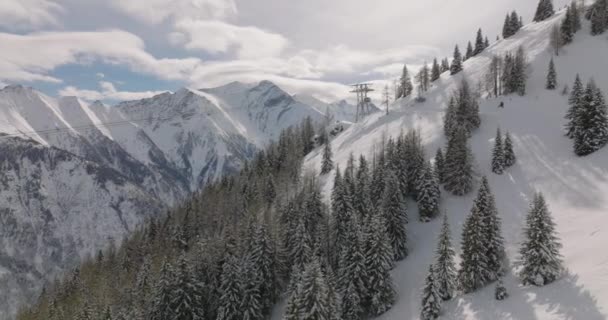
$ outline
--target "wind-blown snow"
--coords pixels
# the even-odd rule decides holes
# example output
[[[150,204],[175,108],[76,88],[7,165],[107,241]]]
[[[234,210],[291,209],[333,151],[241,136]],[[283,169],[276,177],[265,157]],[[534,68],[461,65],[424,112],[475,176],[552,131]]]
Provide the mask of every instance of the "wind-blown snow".
[[[608,318],[608,251],[604,249],[608,240],[608,147],[584,159],[574,156],[571,141],[563,135],[564,116],[567,108],[567,97],[560,94],[563,85],[571,87],[577,72],[585,82],[592,76],[604,92],[608,95],[608,43],[606,36],[590,37],[588,24],[578,32],[573,43],[565,47],[559,57],[555,57],[559,85],[556,91],[545,91],[545,78],[550,57],[549,34],[552,26],[563,18],[563,12],[547,21],[526,26],[516,36],[493,44],[484,53],[464,62],[464,73],[454,76],[444,73],[427,94],[427,103],[418,104],[411,100],[401,100],[392,105],[390,116],[378,113],[351,127],[332,142],[336,161],[344,168],[350,153],[370,155],[384,136],[396,136],[403,130],[419,128],[428,157],[433,157],[438,147],[445,145],[442,123],[443,112],[450,95],[462,77],[468,78],[474,88],[483,79],[492,55],[516,50],[521,44],[526,49],[530,65],[526,97],[513,95],[480,100],[482,124],[469,141],[475,155],[477,175],[487,175],[502,219],[511,272],[505,277],[505,285],[510,295],[506,301],[494,301],[494,286],[490,285],[476,293],[460,296],[444,305],[442,319],[519,319],[524,320],[587,319],[596,320]],[[568,272],[559,281],[541,288],[521,286],[513,271],[528,205],[537,189],[545,194],[563,244],[562,252]],[[434,251],[441,224],[440,219],[425,224],[417,222],[417,210],[414,202],[408,206],[410,219],[409,230],[410,255],[392,272],[399,295],[396,305],[379,319],[419,319],[422,287],[429,264],[434,263]],[[503,175],[491,174],[491,150],[498,125],[511,133],[518,162]],[[454,197],[443,192],[442,208],[449,216],[456,251],[460,254],[460,238],[463,222],[470,210],[476,191],[465,197]],[[305,165],[319,169],[321,156],[319,150],[307,158]],[[330,194],[333,178],[328,175],[325,185],[325,194]],[[496,108],[502,100],[506,108]]]

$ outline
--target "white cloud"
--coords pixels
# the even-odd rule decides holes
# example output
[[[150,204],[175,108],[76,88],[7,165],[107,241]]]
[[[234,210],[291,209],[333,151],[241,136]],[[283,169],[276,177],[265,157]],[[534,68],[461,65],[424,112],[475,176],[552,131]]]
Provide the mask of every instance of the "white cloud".
[[[99,78],[104,78],[105,76],[105,74],[100,72],[98,73],[96,73],[96,77]]]
[[[151,24],[158,24],[169,19],[180,19],[184,18],[188,19],[222,19],[236,14],[237,10],[234,0],[111,0],[110,2],[113,7],[143,22]]]
[[[253,58],[272,57],[281,54],[288,44],[288,40],[284,37],[278,34],[269,32],[255,27],[246,27],[238,26],[215,20],[201,20],[183,19],[175,22],[175,28],[179,33],[174,32],[170,34],[170,38],[171,42],[176,43],[183,42],[184,47],[191,50],[201,50],[212,53],[225,53],[234,48],[239,58]]]
[[[0,33],[0,42],[2,46],[0,53],[0,79],[15,81],[34,81],[61,82],[61,80],[49,75],[50,71],[61,65],[76,63],[85,64],[97,60],[110,64],[125,65],[135,72],[152,75],[162,79],[180,80],[186,78],[194,67],[199,64],[200,60],[195,58],[177,59],[158,59],[146,52],[143,41],[138,37],[130,33],[118,30],[87,32],[51,32],[20,35]]]
[[[135,100],[147,98],[160,94],[167,91],[148,91],[140,92],[122,91],[118,91],[112,83],[107,81],[99,81],[100,91],[94,90],[79,89],[73,86],[67,86],[59,91],[59,96],[75,96],[87,101],[104,100],[115,100],[120,101],[131,100]]]
[[[59,25],[58,20],[56,15],[64,11],[62,7],[54,1],[44,0],[2,0],[0,3],[0,26],[4,27],[11,30],[34,29],[50,25]]]

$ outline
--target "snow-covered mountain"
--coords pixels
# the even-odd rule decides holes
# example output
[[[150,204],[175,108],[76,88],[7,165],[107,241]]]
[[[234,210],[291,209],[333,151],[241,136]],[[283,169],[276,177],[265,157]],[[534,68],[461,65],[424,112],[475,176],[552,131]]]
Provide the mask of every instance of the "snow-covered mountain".
[[[174,93],[164,93],[151,98],[108,106],[98,102],[90,105],[74,97],[53,98],[31,88],[15,85],[0,90],[0,135],[0,204],[0,286],[5,289],[0,290],[0,316],[14,313],[20,302],[31,301],[46,279],[59,273],[85,255],[106,245],[109,239],[119,240],[147,217],[159,214],[163,209],[176,203],[209,181],[240,169],[243,161],[252,157],[257,149],[277,137],[282,129],[299,123],[308,115],[315,121],[323,120],[323,114],[314,107],[300,102],[272,83],[265,81],[255,85],[236,83],[213,89],[182,89]]]
[[[549,39],[552,27],[564,18],[564,10],[546,21],[527,25],[514,36],[494,43],[481,54],[466,61],[462,72],[455,76],[444,73],[426,95],[426,103],[416,103],[413,99],[399,100],[393,104],[389,115],[378,113],[352,126],[333,141],[334,161],[344,168],[350,153],[370,155],[384,136],[397,136],[403,130],[419,128],[429,158],[433,157],[437,148],[445,145],[442,120],[450,94],[465,76],[473,86],[484,81],[492,55],[515,51],[520,45],[525,48],[529,62],[527,92],[523,97],[514,95],[480,99],[481,128],[474,132],[470,142],[476,161],[476,174],[488,176],[503,223],[502,228],[510,265],[504,282],[511,297],[503,301],[494,300],[494,286],[489,286],[472,294],[462,295],[443,305],[442,319],[512,319],[521,320],[592,319],[608,319],[608,252],[604,248],[608,240],[606,227],[608,207],[608,147],[590,156],[578,157],[573,154],[572,141],[563,135],[564,116],[568,107],[567,96],[560,94],[565,85],[571,87],[577,72],[585,82],[592,76],[604,93],[608,93],[608,42],[605,35],[593,37],[589,35],[589,25],[585,21],[583,30],[577,33],[573,43],[565,46],[559,56],[554,57],[558,76],[558,90],[550,91],[545,89],[547,71],[552,52]],[[535,190],[543,191],[557,225],[563,247],[562,251],[567,273],[558,281],[543,288],[522,286],[513,272],[529,204]],[[396,306],[377,319],[420,319],[421,290],[429,266],[432,262],[442,219],[426,223],[418,222],[411,217],[408,228],[410,255],[395,268],[393,275],[399,296]],[[492,174],[490,165],[492,147],[498,126],[511,133],[519,162],[502,175]],[[456,252],[460,253],[460,238],[464,219],[469,214],[475,192],[463,197],[455,197],[443,192],[441,209],[449,215]],[[321,151],[317,150],[307,158],[305,165],[320,168]],[[325,177],[324,194],[330,195],[334,177]],[[409,203],[409,217],[418,216],[415,203]],[[505,108],[497,108],[501,101],[505,103]]]

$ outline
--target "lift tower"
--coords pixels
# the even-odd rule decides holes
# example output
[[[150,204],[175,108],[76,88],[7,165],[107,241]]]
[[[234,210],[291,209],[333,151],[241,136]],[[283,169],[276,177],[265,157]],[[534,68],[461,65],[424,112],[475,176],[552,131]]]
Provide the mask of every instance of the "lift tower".
[[[357,84],[350,85],[354,88],[350,93],[356,93],[357,97],[357,104],[356,117],[355,122],[358,122],[359,117],[371,113],[371,100],[368,96],[368,92],[375,91],[371,87],[371,83],[361,83]]]

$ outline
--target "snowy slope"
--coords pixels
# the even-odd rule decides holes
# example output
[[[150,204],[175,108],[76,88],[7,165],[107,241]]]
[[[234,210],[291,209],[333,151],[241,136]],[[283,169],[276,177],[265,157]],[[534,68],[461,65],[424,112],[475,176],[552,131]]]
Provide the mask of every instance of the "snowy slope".
[[[498,209],[503,221],[503,229],[512,270],[522,236],[522,227],[529,203],[536,189],[544,192],[553,215],[564,246],[562,250],[568,273],[556,283],[541,288],[523,287],[511,272],[504,281],[511,296],[503,302],[494,301],[494,287],[490,286],[473,294],[461,296],[444,305],[443,319],[541,319],[608,319],[608,251],[604,250],[608,239],[608,147],[584,159],[573,155],[571,141],[563,135],[564,116],[567,108],[567,98],[559,93],[564,84],[571,86],[577,72],[585,80],[593,76],[604,93],[608,94],[608,43],[606,36],[590,37],[588,24],[577,34],[573,44],[567,45],[560,56],[555,58],[559,84],[558,90],[548,91],[544,89],[546,72],[551,53],[548,40],[551,27],[563,17],[562,13],[546,22],[527,25],[514,37],[496,42],[481,55],[464,62],[464,72],[454,77],[445,72],[428,93],[426,103],[418,104],[411,100],[395,102],[389,116],[378,113],[351,127],[333,141],[335,160],[344,168],[350,153],[370,155],[384,134],[394,136],[409,128],[417,128],[421,130],[428,157],[433,157],[436,149],[446,143],[442,128],[443,112],[450,95],[462,77],[467,77],[473,86],[483,78],[492,55],[516,50],[522,44],[527,51],[529,66],[528,94],[524,97],[512,96],[480,100],[482,124],[470,141],[476,160],[476,170],[479,176],[487,175],[496,198]],[[408,226],[411,255],[398,265],[393,274],[399,295],[396,306],[378,319],[418,319],[420,312],[420,294],[429,264],[433,263],[436,241],[440,228],[440,221],[423,224],[416,221],[417,211],[415,204],[409,203],[410,222]],[[490,170],[491,150],[498,125],[512,134],[518,162],[503,175],[492,174]],[[464,219],[470,210],[475,192],[465,197],[453,197],[444,192],[442,206],[450,218],[454,243],[460,254],[460,236]],[[318,150],[307,158],[305,165],[319,168],[321,157]],[[330,194],[333,177],[326,177],[325,194]],[[505,109],[496,108],[501,101],[505,102]]]
[[[342,100],[330,103],[327,103],[316,98],[310,95],[302,94],[304,95],[295,95],[294,98],[298,101],[308,105],[314,107],[325,115],[327,111],[336,121],[342,121],[355,122],[356,118],[356,106],[350,103],[345,100]],[[373,113],[380,110],[375,106],[372,107]]]

